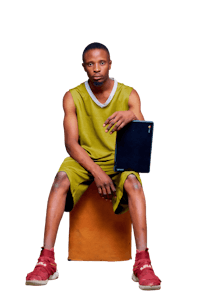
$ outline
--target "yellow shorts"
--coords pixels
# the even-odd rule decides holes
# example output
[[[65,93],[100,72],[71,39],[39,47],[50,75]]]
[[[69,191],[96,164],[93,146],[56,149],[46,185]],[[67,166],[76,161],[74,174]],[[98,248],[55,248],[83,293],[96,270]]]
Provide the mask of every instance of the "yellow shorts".
[[[68,193],[66,202],[65,211],[71,211],[78,201],[83,193],[84,193],[92,182],[93,182],[94,178],[91,173],[84,168],[76,161],[72,157],[68,156],[70,157],[65,158],[63,162],[60,167],[58,172],[63,171],[67,174],[70,182],[70,189]],[[96,162],[106,174],[110,176],[113,182],[116,189],[116,198],[112,198],[113,208],[114,214],[121,214],[129,211],[127,194],[124,188],[124,183],[126,179],[129,174],[134,174],[142,186],[141,179],[139,173],[134,171],[114,172],[114,161],[113,161],[100,162]]]

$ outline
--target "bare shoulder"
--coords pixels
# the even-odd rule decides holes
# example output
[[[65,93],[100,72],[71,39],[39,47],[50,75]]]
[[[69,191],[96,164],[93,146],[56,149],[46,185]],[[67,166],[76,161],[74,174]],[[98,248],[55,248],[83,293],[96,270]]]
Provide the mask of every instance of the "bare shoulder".
[[[75,142],[78,143],[79,134],[78,131],[78,123],[77,119],[76,110],[72,95],[71,94],[69,90],[68,92],[66,92],[63,98],[64,119],[63,122],[64,127],[65,141],[66,149],[68,149],[70,148],[70,144]]]
[[[65,112],[66,113],[71,111],[72,112],[76,112],[76,108],[74,103],[73,98],[70,92],[71,91],[67,91],[64,96],[63,99],[63,108]]]
[[[140,95],[136,89],[134,88],[133,88],[130,94],[130,97],[135,97],[140,99]]]
[[[131,106],[135,104],[136,102],[137,104],[141,103],[140,95],[139,95],[138,91],[134,88],[133,88],[129,96],[129,98],[128,105]]]
[[[140,120],[145,120],[143,115],[141,111],[141,103],[139,95],[135,89],[134,88],[131,92],[130,97],[129,95],[128,107],[129,105],[129,110],[132,110],[134,114],[135,114],[139,121]]]

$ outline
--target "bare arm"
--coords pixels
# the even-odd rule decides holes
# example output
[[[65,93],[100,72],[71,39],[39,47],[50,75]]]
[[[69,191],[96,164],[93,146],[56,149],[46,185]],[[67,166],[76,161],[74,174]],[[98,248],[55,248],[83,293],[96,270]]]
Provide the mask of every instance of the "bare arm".
[[[75,159],[78,163],[91,173],[94,177],[96,175],[95,174],[99,172],[100,167],[96,164],[94,162],[89,156],[87,152],[79,145],[78,141],[79,135],[78,128],[78,124],[75,105],[72,96],[70,92],[69,91],[64,95],[63,102],[63,107],[65,115],[64,116],[64,122],[63,120],[65,139],[65,146],[67,151],[71,157]]]
[[[129,111],[132,111],[137,118],[141,121],[144,120],[144,117],[141,111],[141,103],[140,98],[136,90],[133,89],[129,97],[128,105],[129,107]]]

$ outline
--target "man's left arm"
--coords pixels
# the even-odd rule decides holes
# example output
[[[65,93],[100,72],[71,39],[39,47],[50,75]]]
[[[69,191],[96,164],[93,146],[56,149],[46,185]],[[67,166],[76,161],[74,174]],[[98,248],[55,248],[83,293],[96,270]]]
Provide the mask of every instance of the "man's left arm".
[[[133,89],[129,97],[129,103],[128,101],[129,110],[127,111],[131,111],[133,114],[133,120],[139,120],[143,121],[144,119],[143,115],[141,111],[141,103],[140,98],[136,90]]]
[[[104,123],[103,126],[106,126],[108,123],[108,126],[105,132],[108,132],[111,127],[113,127],[110,133],[111,135],[114,131],[118,131],[130,122],[134,120],[139,120],[143,121],[145,119],[144,118],[141,112],[141,103],[140,98],[137,92],[133,89],[129,97],[128,106],[129,106],[129,110],[123,111],[117,111],[110,116]],[[112,126],[115,125],[114,127]]]

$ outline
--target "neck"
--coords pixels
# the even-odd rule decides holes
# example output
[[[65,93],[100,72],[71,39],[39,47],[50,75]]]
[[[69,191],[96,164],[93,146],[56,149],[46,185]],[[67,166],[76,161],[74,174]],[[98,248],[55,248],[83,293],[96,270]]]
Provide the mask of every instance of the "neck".
[[[104,81],[102,85],[98,86],[96,86],[89,80],[88,82],[91,89],[93,93],[97,93],[95,94],[101,93],[107,90],[109,90],[113,83],[113,80],[108,77],[106,80],[107,81]]]

